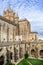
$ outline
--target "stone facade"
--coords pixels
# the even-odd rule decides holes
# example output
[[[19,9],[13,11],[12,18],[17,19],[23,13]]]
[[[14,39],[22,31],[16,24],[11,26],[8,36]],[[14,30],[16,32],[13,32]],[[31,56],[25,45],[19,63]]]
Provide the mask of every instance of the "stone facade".
[[[17,14],[16,16],[16,13],[12,11],[12,10],[9,6],[8,8],[5,12],[4,10],[4,15],[2,16],[0,16],[0,57],[3,56],[4,56],[5,63],[6,61],[10,61],[14,63],[18,61],[19,59],[24,57],[25,52],[27,51],[30,57],[34,57],[41,58],[43,57],[43,41],[39,41],[37,35],[39,33],[35,32],[31,32],[31,27],[30,22],[26,19],[22,19],[20,20],[18,16]],[[22,41],[20,37],[20,36],[22,36]],[[16,40],[16,37],[18,37],[18,40]]]

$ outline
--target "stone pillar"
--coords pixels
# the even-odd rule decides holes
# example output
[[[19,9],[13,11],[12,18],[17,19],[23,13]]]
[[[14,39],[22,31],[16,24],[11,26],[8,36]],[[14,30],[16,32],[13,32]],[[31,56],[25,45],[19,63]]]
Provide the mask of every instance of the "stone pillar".
[[[16,63],[16,48],[14,44],[14,60]]]
[[[13,43],[14,41],[14,26],[13,28]]]
[[[23,53],[24,55],[24,50],[26,49],[23,48],[24,44],[22,47],[22,44],[19,44],[19,57],[20,59],[24,57],[24,56]]]
[[[38,58],[40,58],[40,50],[38,48]]]
[[[12,63],[14,63],[14,44],[12,47]]]
[[[0,25],[0,43],[1,41],[1,23]]]
[[[7,43],[9,40],[9,27],[7,27]]]
[[[17,51],[18,49],[17,56],[18,57],[17,62],[20,58],[19,54],[20,52],[20,44],[18,42],[17,47]]]
[[[29,57],[31,57],[31,43],[29,41]]]
[[[18,44],[18,60],[20,57],[20,44]]]
[[[5,26],[6,28],[5,24],[6,26],[5,22],[2,26],[2,42],[5,42],[5,38],[6,40],[5,35],[6,37],[5,32]]]
[[[7,54],[6,46],[4,49],[4,65],[7,61],[7,59],[6,52]]]
[[[25,44],[25,54],[26,52],[26,42]]]
[[[20,57],[20,44],[18,43],[17,45],[16,43],[17,47],[16,49],[18,50],[17,55],[18,58],[17,61]]]
[[[14,46],[14,61],[17,62],[18,58],[18,50],[16,44]]]

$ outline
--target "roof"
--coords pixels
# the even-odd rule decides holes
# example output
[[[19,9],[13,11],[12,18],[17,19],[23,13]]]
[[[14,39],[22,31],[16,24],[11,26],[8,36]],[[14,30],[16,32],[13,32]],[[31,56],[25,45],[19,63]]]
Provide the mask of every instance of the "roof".
[[[34,33],[38,34],[38,32],[29,32],[33,34]]]
[[[0,16],[0,19],[8,23],[16,26],[17,25],[13,22],[15,21],[11,21],[7,19],[2,16]]]
[[[25,18],[23,19],[19,19],[19,22],[27,21],[30,22]]]

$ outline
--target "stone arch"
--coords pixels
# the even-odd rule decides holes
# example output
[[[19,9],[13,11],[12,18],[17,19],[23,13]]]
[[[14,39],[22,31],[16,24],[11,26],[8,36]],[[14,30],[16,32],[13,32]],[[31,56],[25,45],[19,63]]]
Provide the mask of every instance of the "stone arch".
[[[32,57],[35,57],[35,50],[33,49],[32,48],[31,53]]]
[[[4,63],[4,55],[0,56],[0,65],[3,65]]]
[[[41,50],[40,51],[40,55],[43,59],[43,49]]]

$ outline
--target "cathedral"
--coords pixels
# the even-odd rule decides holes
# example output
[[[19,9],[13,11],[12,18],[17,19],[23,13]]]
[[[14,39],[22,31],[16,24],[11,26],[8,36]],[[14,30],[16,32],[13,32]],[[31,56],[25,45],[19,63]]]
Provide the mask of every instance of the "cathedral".
[[[2,56],[3,58],[4,56],[4,63],[8,62],[6,61],[12,61],[10,62],[14,63],[23,58],[24,58],[24,54],[25,54],[27,50],[29,57],[32,57],[43,58],[43,40],[38,40],[38,35],[37,37],[38,33],[36,32],[32,32],[31,29],[31,25],[29,21],[25,18],[26,19],[19,19],[18,15],[12,10],[10,6],[3,12],[3,16],[0,16],[0,60]]]

